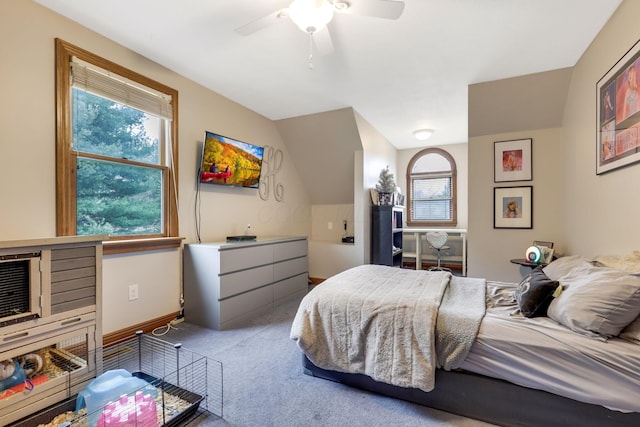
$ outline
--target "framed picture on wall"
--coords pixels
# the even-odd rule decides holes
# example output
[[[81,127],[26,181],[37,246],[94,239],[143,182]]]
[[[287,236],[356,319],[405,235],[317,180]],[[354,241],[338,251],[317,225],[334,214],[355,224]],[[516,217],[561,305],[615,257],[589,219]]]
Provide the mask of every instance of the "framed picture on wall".
[[[534,240],[533,243],[534,246],[538,246],[547,247],[553,249],[554,245],[554,242]]]
[[[640,91],[639,87],[640,79],[640,40],[597,82],[597,109],[596,174],[601,174],[640,161]]]
[[[533,224],[532,217],[533,212],[532,199],[533,186],[519,186],[517,187],[494,187],[494,228],[531,229]]]
[[[532,180],[532,138],[515,140],[494,142],[494,182],[524,181],[528,181]]]

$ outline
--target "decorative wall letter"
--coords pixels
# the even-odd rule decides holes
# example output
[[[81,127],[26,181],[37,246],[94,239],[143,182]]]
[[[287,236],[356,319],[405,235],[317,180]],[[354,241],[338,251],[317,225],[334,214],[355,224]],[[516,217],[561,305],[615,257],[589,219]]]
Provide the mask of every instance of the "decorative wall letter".
[[[283,160],[283,152],[279,149],[275,149],[269,146],[265,146],[264,151],[261,177],[259,185],[259,194],[262,200],[268,200],[272,186],[275,200],[279,202],[283,202],[284,188],[282,183],[277,183],[276,175],[282,166]]]

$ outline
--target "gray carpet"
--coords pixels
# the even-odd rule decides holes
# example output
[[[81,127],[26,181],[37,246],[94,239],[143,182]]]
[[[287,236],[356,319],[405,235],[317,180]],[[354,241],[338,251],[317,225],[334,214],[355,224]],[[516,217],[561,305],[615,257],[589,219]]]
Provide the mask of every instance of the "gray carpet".
[[[461,426],[465,427],[490,426],[485,423],[410,403],[374,394],[303,374],[301,363],[301,353],[289,336],[290,326],[299,302],[293,299],[241,328],[225,331],[216,331],[188,323],[188,312],[185,317],[186,321],[160,338],[175,343],[181,343],[185,348],[222,362],[224,371],[223,384],[223,418],[206,412],[191,422],[192,426],[366,426]]]

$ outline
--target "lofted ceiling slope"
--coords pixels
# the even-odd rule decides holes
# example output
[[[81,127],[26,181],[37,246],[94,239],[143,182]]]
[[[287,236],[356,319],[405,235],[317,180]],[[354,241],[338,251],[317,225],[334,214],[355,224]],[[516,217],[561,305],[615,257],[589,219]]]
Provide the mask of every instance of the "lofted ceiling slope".
[[[418,128],[431,128],[436,131],[428,143],[435,145],[466,142],[468,138],[467,109],[467,87],[472,84],[573,66],[618,6],[622,0],[405,0],[404,11],[398,20],[338,14],[328,25],[334,45],[333,54],[314,56],[312,71],[308,67],[309,38],[287,19],[249,35],[238,34],[235,29],[288,5],[290,0],[191,0],[187,2],[170,0],[33,0],[203,85],[273,120],[279,120],[349,107],[354,108],[398,149],[426,145],[412,137],[412,131]],[[367,3],[393,0],[350,0],[354,7]]]
[[[349,108],[276,121],[276,125],[286,145],[291,158],[297,169],[312,204],[352,204],[354,200],[354,152],[363,149],[353,109]]]

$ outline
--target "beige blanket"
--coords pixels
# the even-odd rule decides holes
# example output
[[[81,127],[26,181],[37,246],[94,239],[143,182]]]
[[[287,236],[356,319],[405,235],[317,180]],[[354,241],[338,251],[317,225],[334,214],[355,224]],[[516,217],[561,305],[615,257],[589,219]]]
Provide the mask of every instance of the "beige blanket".
[[[462,363],[472,344],[484,313],[486,287],[483,279],[452,278],[451,273],[420,271],[373,265],[362,265],[336,275],[319,285],[302,300],[292,325],[291,337],[313,363],[321,368],[344,372],[365,374],[378,381],[404,387],[417,388],[427,391],[433,390],[436,366],[451,370]],[[438,310],[443,302],[445,306],[442,317],[438,317]],[[458,336],[455,331],[464,331]],[[441,355],[436,352],[436,344]]]

